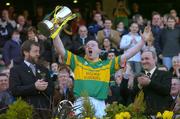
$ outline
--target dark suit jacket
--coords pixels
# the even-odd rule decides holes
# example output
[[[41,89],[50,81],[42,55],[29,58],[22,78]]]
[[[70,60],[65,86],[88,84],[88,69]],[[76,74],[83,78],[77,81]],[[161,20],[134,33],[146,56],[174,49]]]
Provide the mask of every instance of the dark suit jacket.
[[[12,92],[13,96],[17,97],[21,97],[24,100],[30,104],[31,104],[36,108],[50,108],[53,94],[54,87],[53,83],[50,79],[47,69],[41,66],[37,65],[36,66],[36,77],[33,73],[29,67],[23,62],[22,64],[12,68],[10,71],[10,89]],[[45,74],[45,81],[49,82],[48,83],[48,88],[44,91],[38,91],[35,87],[35,83],[37,80],[38,79],[42,78],[42,74]]]
[[[154,73],[153,73],[151,77],[151,81],[149,85],[145,87],[142,88],[142,89],[144,93],[144,97],[146,104],[146,113],[149,114],[157,114],[157,112],[164,112],[162,111],[170,109],[172,101],[173,101],[171,95],[170,97],[171,81],[171,76],[169,72],[161,71],[156,69]],[[136,93],[134,94],[137,94],[140,89],[138,88],[137,84],[138,84],[136,79],[133,92],[134,90]]]
[[[125,79],[123,78],[121,83],[118,87],[118,85],[116,82],[115,84],[110,86],[110,91],[111,89],[112,96],[108,96],[108,101],[107,99],[108,103],[112,104],[110,103],[117,102],[118,104],[122,104],[126,106],[129,104],[129,99],[127,99],[131,97],[129,97],[130,93],[129,95],[128,84],[128,79]]]

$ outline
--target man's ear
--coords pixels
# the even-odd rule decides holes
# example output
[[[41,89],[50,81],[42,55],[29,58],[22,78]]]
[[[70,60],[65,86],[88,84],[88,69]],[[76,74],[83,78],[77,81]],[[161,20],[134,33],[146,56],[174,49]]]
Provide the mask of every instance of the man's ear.
[[[27,56],[29,53],[30,52],[24,51],[23,52],[24,56]]]

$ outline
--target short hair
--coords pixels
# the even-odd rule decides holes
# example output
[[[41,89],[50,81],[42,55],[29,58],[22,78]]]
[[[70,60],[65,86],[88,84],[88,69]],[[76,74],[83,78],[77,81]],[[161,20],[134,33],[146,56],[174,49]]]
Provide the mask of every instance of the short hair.
[[[11,37],[13,34],[19,34],[21,33],[17,30],[15,30],[11,33]]]
[[[69,66],[65,64],[61,64],[58,70],[59,72],[64,70],[68,72],[69,74],[69,76],[71,72]]]
[[[142,52],[142,53],[147,52],[151,52],[153,57],[156,61],[157,63],[157,56],[156,51],[149,47],[145,48]]]
[[[173,19],[176,23],[176,18],[171,15],[170,14],[167,18],[167,22],[169,19]]]
[[[0,77],[3,76],[7,77],[8,79],[8,75],[4,73],[0,73]]]
[[[110,18],[106,17],[106,19],[105,17],[103,23],[105,23],[105,21],[109,20],[107,21],[111,21],[112,24],[112,20]]]
[[[32,26],[28,28],[27,33],[30,32],[35,32],[33,33],[37,34],[37,31],[35,27]]]
[[[138,27],[139,29],[139,23],[138,25],[137,21],[132,21],[129,26],[130,27],[133,25],[131,24],[136,24]]]
[[[157,15],[161,16],[159,12],[155,11],[152,12],[152,16],[153,18],[156,14]]]
[[[141,16],[142,18],[142,15],[140,14],[136,14],[134,15],[133,16],[133,21],[136,22],[138,21]]]
[[[22,44],[21,49],[22,56],[24,56],[24,51],[28,52],[32,49],[31,48],[33,45],[36,46],[40,47],[39,43],[31,40],[27,40]]]

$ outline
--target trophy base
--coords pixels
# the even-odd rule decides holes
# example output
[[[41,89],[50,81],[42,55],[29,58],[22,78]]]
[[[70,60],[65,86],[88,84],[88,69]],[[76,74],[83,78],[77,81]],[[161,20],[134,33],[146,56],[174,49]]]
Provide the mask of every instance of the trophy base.
[[[51,35],[51,31],[47,24],[43,23],[45,22],[40,22],[39,24],[38,22],[37,28],[38,26],[38,30],[40,31],[40,33],[47,37],[49,37]]]

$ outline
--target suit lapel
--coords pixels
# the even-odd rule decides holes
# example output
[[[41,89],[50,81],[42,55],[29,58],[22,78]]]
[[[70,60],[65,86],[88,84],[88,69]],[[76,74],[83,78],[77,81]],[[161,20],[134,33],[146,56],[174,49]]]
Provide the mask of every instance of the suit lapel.
[[[23,70],[27,73],[34,76],[35,78],[35,76],[32,71],[30,67],[26,66],[28,65],[24,63],[21,65],[23,66]]]
[[[155,78],[158,76],[158,72],[157,67],[156,69],[153,74],[152,73],[151,80],[157,79]]]

